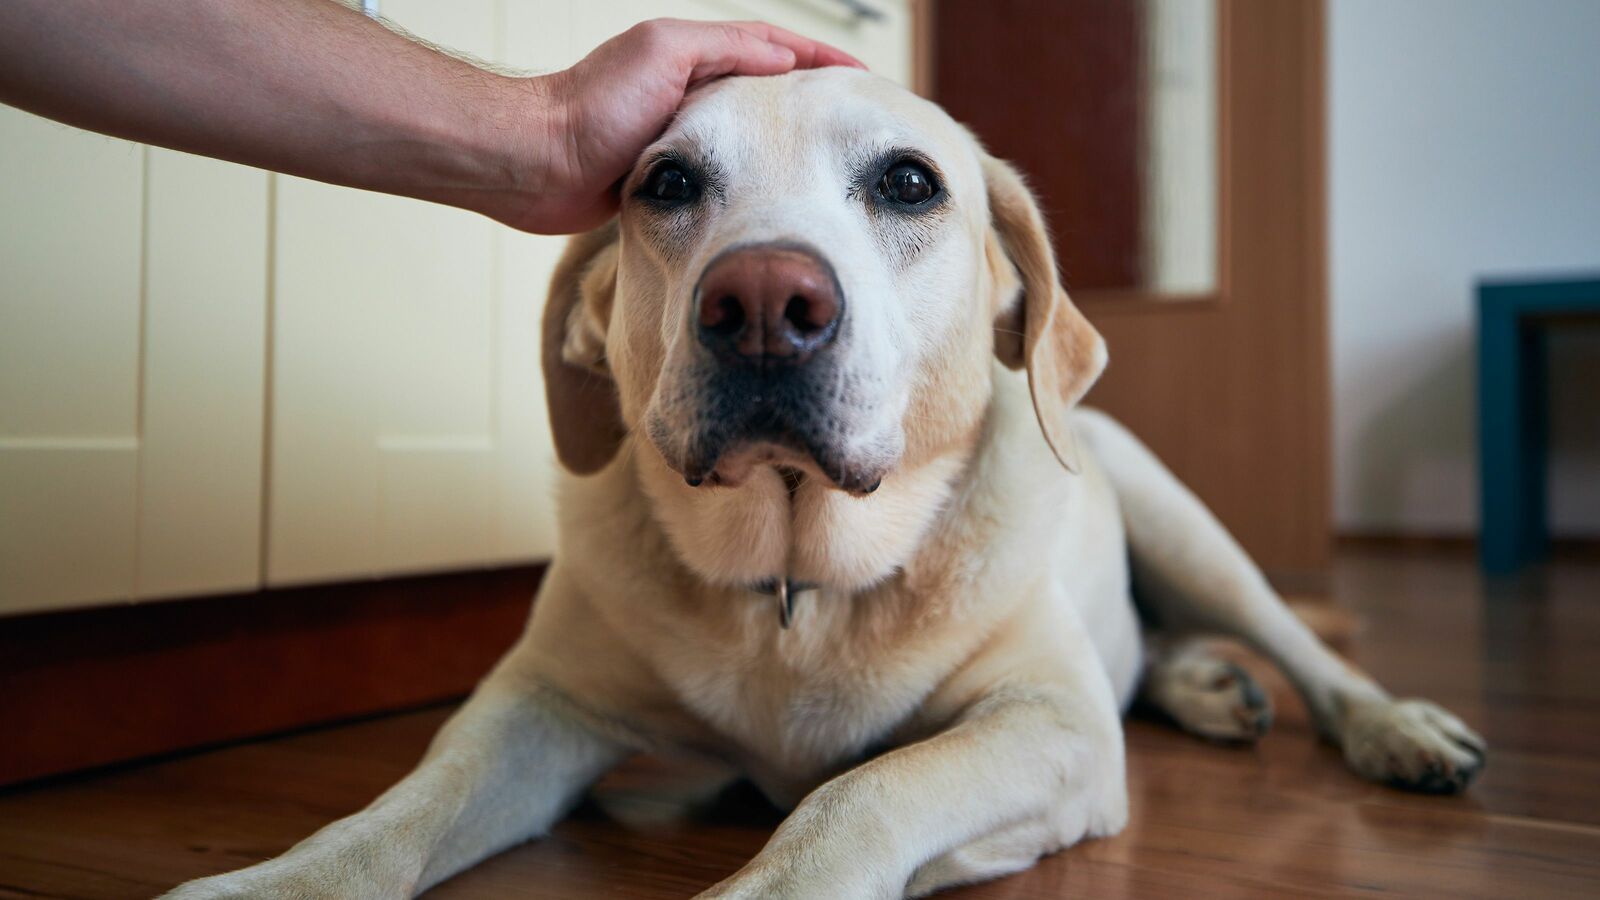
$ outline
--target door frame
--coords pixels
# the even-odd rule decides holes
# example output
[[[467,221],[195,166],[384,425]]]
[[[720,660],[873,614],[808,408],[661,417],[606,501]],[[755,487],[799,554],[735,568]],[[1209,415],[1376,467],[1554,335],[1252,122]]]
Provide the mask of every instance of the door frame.
[[[1218,265],[1216,290],[1193,296],[1155,295],[1145,291],[1080,291],[1073,298],[1107,339],[1112,362],[1085,402],[1112,412],[1144,440],[1217,514],[1266,571],[1303,585],[1321,580],[1331,559],[1331,416],[1327,301],[1325,0],[1218,0]],[[923,96],[938,97],[934,81],[938,0],[913,0],[914,84]]]

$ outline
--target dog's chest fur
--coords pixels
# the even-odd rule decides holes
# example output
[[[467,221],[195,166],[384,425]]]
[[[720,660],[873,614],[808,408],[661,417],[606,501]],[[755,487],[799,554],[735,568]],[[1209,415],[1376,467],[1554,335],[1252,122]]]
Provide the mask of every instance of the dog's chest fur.
[[[677,635],[687,652],[664,654],[657,663],[688,710],[728,739],[726,750],[774,799],[796,799],[820,781],[879,748],[916,713],[959,659],[983,636],[980,628],[956,630],[918,621],[908,589],[900,580],[854,597],[820,590],[807,591],[797,599],[794,622],[788,630],[779,628],[773,599],[762,595],[718,597],[716,601],[744,606],[735,612],[732,632],[690,627]]]
[[[776,800],[797,799],[815,784],[896,738],[940,684],[972,651],[1002,614],[1005,604],[983,603],[976,609],[968,575],[952,565],[933,538],[924,552],[940,560],[937,566],[915,563],[875,587],[852,593],[831,589],[810,589],[797,595],[792,626],[781,628],[775,597],[750,590],[710,586],[683,568],[643,500],[619,471],[587,482],[584,501],[562,506],[585,511],[582,527],[564,529],[564,535],[585,535],[584,549],[569,556],[588,561],[581,578],[590,602],[632,654],[653,671],[687,714],[716,736],[710,749],[738,764]],[[622,718],[638,721],[636,713],[618,710]]]

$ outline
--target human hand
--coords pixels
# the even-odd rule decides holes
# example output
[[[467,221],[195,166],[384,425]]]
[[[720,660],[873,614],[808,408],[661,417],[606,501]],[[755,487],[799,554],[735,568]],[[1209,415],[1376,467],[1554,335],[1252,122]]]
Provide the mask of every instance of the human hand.
[[[798,69],[837,65],[864,67],[859,61],[838,49],[757,21],[712,23],[661,19],[644,22],[605,42],[571,68],[524,83],[543,114],[530,139],[529,158],[539,160],[524,192],[520,196],[498,198],[488,214],[516,228],[543,233],[575,233],[598,225],[615,213],[618,205],[616,186],[644,150],[664,129],[690,89],[724,75],[775,75]]]

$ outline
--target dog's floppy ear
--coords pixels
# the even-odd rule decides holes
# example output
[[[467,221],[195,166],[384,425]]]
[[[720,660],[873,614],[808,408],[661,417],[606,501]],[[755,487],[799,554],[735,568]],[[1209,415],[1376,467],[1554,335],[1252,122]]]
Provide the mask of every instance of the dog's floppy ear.
[[[999,296],[995,322],[995,353],[1002,363],[1013,369],[1026,367],[1034,409],[1043,434],[1061,464],[1075,474],[1081,469],[1077,444],[1069,426],[1068,412],[1086,393],[1103,370],[1106,359],[1104,341],[1068,297],[1060,282],[1047,229],[1028,186],[1011,166],[986,154],[981,154],[991,219],[986,251]]]
[[[570,240],[554,272],[542,324],[542,365],[548,410],[558,459],[569,470],[578,475],[593,474],[606,466],[616,453],[626,433],[615,387],[605,366],[603,322],[608,318],[616,283],[618,230],[615,221]]]

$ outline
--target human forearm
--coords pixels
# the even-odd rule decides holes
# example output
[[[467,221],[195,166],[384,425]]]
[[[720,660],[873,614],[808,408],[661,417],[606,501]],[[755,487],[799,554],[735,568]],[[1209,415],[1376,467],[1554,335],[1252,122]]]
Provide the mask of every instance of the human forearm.
[[[0,0],[0,100],[61,121],[104,133],[334,183],[441,202],[474,210],[524,230],[560,233],[591,229],[616,212],[616,184],[696,85],[724,75],[771,75],[814,66],[860,64],[834,48],[762,23],[645,22],[604,43],[571,69],[530,79],[498,75],[404,37],[331,0]]]
[[[8,0],[0,6],[0,101],[95,131],[326,181],[448,203],[506,217],[538,191],[551,108],[539,79],[515,79],[493,74],[403,37],[330,0]]]

